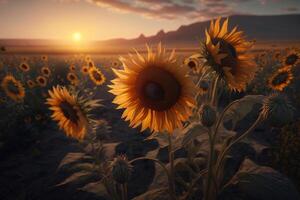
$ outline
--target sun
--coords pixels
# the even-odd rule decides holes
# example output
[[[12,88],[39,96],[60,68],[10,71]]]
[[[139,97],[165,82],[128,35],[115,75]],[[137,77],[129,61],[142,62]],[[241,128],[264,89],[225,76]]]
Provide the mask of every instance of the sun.
[[[77,32],[73,33],[73,40],[77,42],[81,41],[81,39],[82,37],[80,32]]]

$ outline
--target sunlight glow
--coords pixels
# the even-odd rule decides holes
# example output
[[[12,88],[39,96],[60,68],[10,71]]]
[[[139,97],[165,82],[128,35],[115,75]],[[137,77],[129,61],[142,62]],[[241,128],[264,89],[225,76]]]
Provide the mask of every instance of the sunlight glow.
[[[82,41],[81,40],[82,37],[80,32],[76,32],[74,33],[73,34],[73,40],[76,42]]]

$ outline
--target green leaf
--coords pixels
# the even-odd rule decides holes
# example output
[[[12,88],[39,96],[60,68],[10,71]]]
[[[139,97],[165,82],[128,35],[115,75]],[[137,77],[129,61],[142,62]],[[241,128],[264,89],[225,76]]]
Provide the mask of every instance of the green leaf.
[[[57,186],[62,186],[67,184],[72,183],[76,184],[81,183],[85,181],[90,178],[92,174],[90,172],[86,172],[82,171],[83,172],[77,172],[71,175],[71,176],[67,178],[62,182],[56,185]]]
[[[185,133],[182,141],[182,145],[185,146],[187,145],[195,139],[199,137],[202,137],[203,140],[207,140],[208,130],[204,126],[199,123],[192,123],[185,129]]]
[[[240,99],[228,109],[224,117],[224,122],[230,121],[231,120],[234,125],[239,121],[243,119],[249,113],[250,113],[253,108],[253,106],[257,104],[261,104],[265,96],[261,95],[248,95]]]
[[[233,178],[231,183],[237,185],[241,191],[252,199],[259,199],[263,200],[267,199],[278,200],[287,199],[285,200],[292,199],[300,199],[299,193],[295,187],[290,180],[278,172],[273,169],[269,167],[258,166],[249,159],[245,159],[241,166],[240,170],[236,174]]]

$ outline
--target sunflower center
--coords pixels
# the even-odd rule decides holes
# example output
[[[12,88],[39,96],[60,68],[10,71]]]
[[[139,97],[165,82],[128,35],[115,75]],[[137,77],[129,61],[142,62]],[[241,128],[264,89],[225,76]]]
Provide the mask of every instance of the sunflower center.
[[[181,85],[179,81],[173,74],[166,70],[156,66],[149,66],[141,72],[138,76],[136,80],[136,85],[138,97],[143,105],[148,108],[158,111],[164,111],[170,109],[174,105],[175,105],[180,97],[181,91]]]
[[[72,122],[76,124],[77,124],[77,123],[79,119],[78,115],[77,117],[77,112],[70,103],[69,103],[65,101],[64,101],[60,103],[60,107],[62,112],[64,116]]]
[[[15,94],[19,94],[19,88],[17,84],[12,81],[9,81],[7,88],[10,92]]]
[[[40,83],[44,84],[45,82],[43,78],[40,78],[39,81]]]
[[[44,74],[49,74],[49,71],[46,69],[44,69]]]
[[[196,63],[193,61],[189,61],[188,63],[188,67],[192,69],[196,67]]]
[[[97,71],[93,71],[92,73],[94,78],[99,81],[103,80],[102,79],[101,73],[100,75]]]
[[[234,46],[229,43],[223,39],[219,38],[215,38],[211,40],[214,45],[217,45],[219,42],[220,46],[219,53],[224,54],[226,54],[226,57],[221,60],[221,67],[229,67],[233,70],[230,71],[234,74],[235,73],[235,69],[237,65],[237,52]]]
[[[286,82],[288,78],[289,74],[288,76],[288,73],[280,73],[275,77],[274,78],[272,81],[272,85],[279,85]]]
[[[292,55],[287,56],[286,60],[286,64],[288,65],[292,65],[296,63],[296,62],[299,58],[296,54],[292,54]]]

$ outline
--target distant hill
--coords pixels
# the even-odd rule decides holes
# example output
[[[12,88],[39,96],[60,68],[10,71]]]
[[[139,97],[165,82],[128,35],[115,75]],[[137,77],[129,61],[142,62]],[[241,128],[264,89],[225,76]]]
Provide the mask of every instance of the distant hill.
[[[229,17],[229,27],[232,28],[237,24],[239,28],[244,31],[249,39],[255,39],[259,41],[289,40],[291,41],[296,40],[300,41],[300,15],[287,15],[265,16],[245,16],[238,15]],[[121,39],[103,41],[99,43],[110,45],[135,45],[147,43],[155,43],[162,42],[169,45],[176,44],[184,44],[197,45],[199,41],[204,38],[204,33],[205,29],[209,27],[210,23],[208,20],[204,22],[199,22],[188,25],[180,26],[176,31],[165,32],[161,29],[155,36],[146,37],[142,34],[137,38],[129,40]]]
[[[210,21],[206,21],[202,22],[198,22],[187,25],[180,26],[177,30],[166,32],[162,29],[155,35],[147,37],[142,34],[139,37],[131,39],[114,39],[103,41],[98,41],[87,44],[84,51],[101,52],[107,52],[105,51],[114,52],[121,49],[126,50],[129,48],[134,47],[138,48],[144,46],[145,43],[154,44],[161,42],[169,47],[175,47],[179,48],[182,47],[193,48],[197,46],[200,41],[204,39],[204,35],[205,29],[209,27]],[[237,15],[229,17],[229,27],[232,28],[236,25],[240,28],[239,29],[244,31],[249,39],[254,39],[259,42],[280,41],[289,41],[293,42],[296,41],[300,42],[300,14],[295,14],[293,15],[258,16],[250,15]],[[4,39],[0,39],[0,46],[10,47],[22,47],[22,51],[26,51],[23,49],[31,47],[37,49],[31,51],[43,51],[47,52],[49,49],[55,52],[59,50],[59,51],[63,52],[66,48],[67,45],[69,49],[73,49],[71,42],[52,40],[32,40],[10,39],[8,40]],[[9,50],[13,48],[8,49]]]

